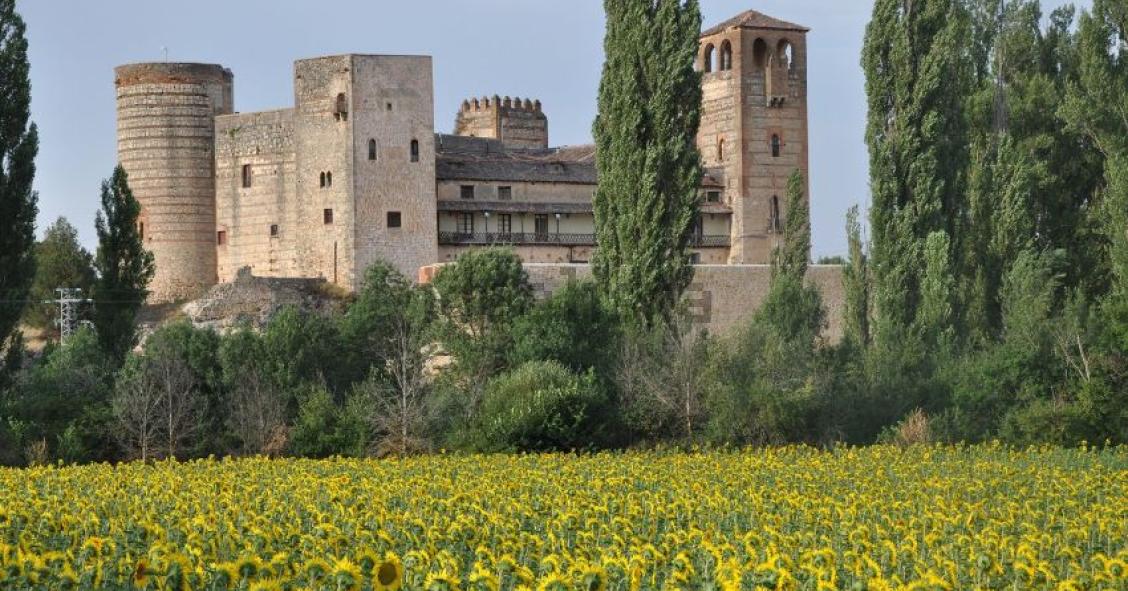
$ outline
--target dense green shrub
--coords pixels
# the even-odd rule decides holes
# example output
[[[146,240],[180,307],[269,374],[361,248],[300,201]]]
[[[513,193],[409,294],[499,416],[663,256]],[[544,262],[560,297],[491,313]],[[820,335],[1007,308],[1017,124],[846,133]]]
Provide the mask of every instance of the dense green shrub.
[[[564,450],[590,447],[597,443],[600,426],[600,411],[605,402],[605,397],[591,372],[581,375],[575,374],[556,361],[536,361],[527,363],[490,381],[487,387],[481,410],[478,445],[486,451],[531,451]]]

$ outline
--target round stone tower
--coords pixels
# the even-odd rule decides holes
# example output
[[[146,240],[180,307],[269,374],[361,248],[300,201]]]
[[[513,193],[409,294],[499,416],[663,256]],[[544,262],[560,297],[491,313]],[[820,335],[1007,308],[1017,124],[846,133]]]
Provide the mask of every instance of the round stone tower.
[[[150,285],[150,302],[159,303],[187,299],[198,296],[215,283],[217,278],[214,141],[215,115],[233,113],[233,75],[220,65],[184,63],[145,63],[120,66],[115,69],[118,153],[119,160],[128,174],[130,187],[141,205],[139,228],[145,248],[154,254],[156,273]]]

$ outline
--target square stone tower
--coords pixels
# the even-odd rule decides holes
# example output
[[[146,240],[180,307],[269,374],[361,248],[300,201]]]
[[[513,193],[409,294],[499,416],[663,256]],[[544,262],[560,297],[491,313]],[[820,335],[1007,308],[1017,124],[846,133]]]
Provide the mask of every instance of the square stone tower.
[[[698,66],[703,75],[703,114],[697,142],[707,169],[723,172],[725,180],[725,202],[733,208],[732,239],[729,260],[730,264],[760,264],[770,262],[771,253],[780,240],[785,216],[787,178],[798,168],[808,180],[807,28],[770,17],[755,11],[748,11],[702,32]]]
[[[358,288],[367,268],[378,260],[387,260],[408,277],[415,278],[418,268],[437,261],[437,246],[432,61],[424,56],[346,55],[302,60],[295,63],[295,133],[297,196],[301,235],[296,259],[306,275],[323,277],[350,290]]]

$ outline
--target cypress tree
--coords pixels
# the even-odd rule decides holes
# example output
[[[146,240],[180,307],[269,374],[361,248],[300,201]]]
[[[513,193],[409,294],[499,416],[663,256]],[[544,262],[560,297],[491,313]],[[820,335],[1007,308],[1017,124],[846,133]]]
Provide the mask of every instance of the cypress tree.
[[[99,240],[95,261],[98,277],[94,290],[94,322],[102,349],[120,365],[136,343],[136,317],[148,294],[147,286],[155,271],[152,254],[144,249],[137,225],[141,207],[129,188],[127,175],[123,167],[118,164],[110,180],[103,182],[101,192],[101,209],[96,216],[96,229]]]
[[[668,317],[693,277],[687,247],[692,235],[702,171],[695,140],[699,125],[702,94],[699,75],[694,68],[700,32],[701,18],[698,0],[605,0],[607,27],[604,45],[606,56],[599,93],[599,112],[594,126],[599,184],[593,201],[598,247],[594,257],[594,272],[609,301],[628,319],[644,325]]]
[[[34,160],[38,151],[38,137],[36,125],[30,123],[30,94],[29,65],[24,22],[15,11],[15,0],[0,0],[0,353],[10,348],[18,348],[19,337],[14,333],[23,311],[34,273],[34,226],[37,213],[37,196],[32,187],[35,173]]]
[[[968,154],[964,106],[969,78],[966,13],[961,0],[876,0],[865,38],[862,63],[865,72],[868,109],[866,140],[870,154],[872,254],[875,317],[874,342],[884,350],[901,349],[903,341],[919,333],[916,324],[932,320],[920,317],[926,241],[935,232],[947,233],[950,255],[961,249]],[[962,270],[955,265],[944,266],[957,278]]]

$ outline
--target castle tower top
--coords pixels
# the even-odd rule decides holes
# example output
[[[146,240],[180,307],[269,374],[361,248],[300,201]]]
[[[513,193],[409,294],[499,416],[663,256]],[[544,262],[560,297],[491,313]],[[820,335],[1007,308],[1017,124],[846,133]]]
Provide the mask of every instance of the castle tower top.
[[[777,19],[754,10],[749,10],[740,14],[702,32],[701,37],[713,36],[733,28],[787,31],[807,33],[811,30],[804,26]]]
[[[547,118],[543,111],[541,102],[533,99],[495,95],[491,97],[472,98],[463,101],[456,118],[454,135],[499,139],[508,147],[518,149],[545,149],[549,146]]]

